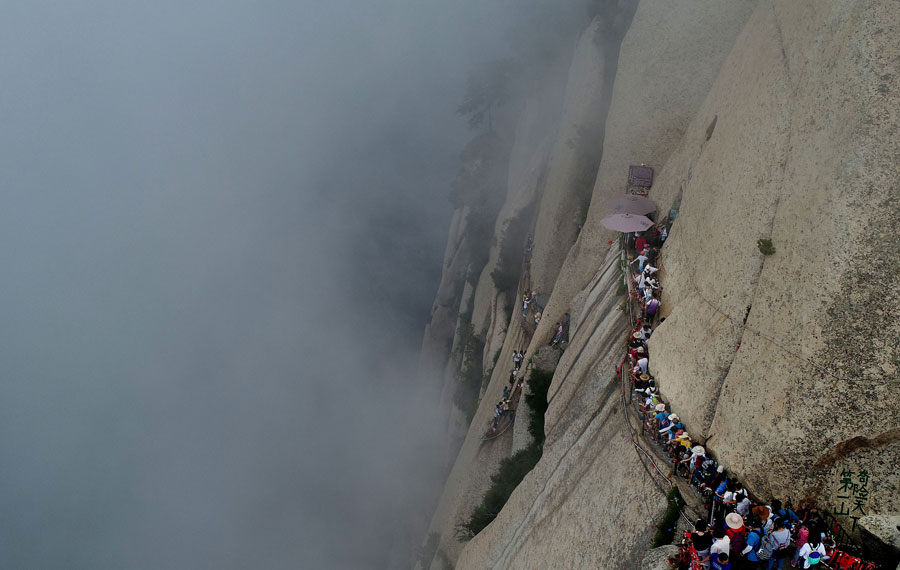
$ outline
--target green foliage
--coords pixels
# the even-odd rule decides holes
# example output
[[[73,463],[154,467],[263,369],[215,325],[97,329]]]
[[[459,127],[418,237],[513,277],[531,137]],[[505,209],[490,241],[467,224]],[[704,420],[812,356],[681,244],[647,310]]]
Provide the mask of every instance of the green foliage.
[[[454,566],[449,557],[443,549],[439,549],[436,555],[436,559],[441,562],[442,568],[441,570],[454,570]]]
[[[491,476],[491,486],[485,494],[481,503],[476,507],[468,520],[457,524],[457,537],[462,541],[470,539],[490,524],[496,517],[516,487],[537,463],[541,456],[541,448],[535,445],[531,445],[511,456],[502,460],[498,471]]]
[[[510,219],[504,228],[499,244],[499,251],[498,262],[491,274],[492,279],[498,291],[505,292],[513,297],[517,290],[525,254],[525,246],[532,226],[535,208],[535,204],[533,203],[518,212],[514,218]]]
[[[470,518],[455,525],[458,539],[462,542],[473,537],[490,524],[499,513],[515,489],[541,458],[544,439],[544,416],[548,406],[547,395],[554,372],[534,369],[531,373],[528,383],[530,393],[525,396],[525,400],[532,412],[528,428],[533,440],[531,444],[510,457],[502,460],[498,471],[491,476],[491,485],[479,505],[475,507]]]
[[[547,396],[553,377],[553,372],[539,369],[533,369],[528,380],[529,389],[529,393],[525,395],[525,401],[531,411],[530,420],[528,430],[533,439],[534,444],[542,447],[545,438],[544,429],[544,417],[548,407],[548,401]]]
[[[485,389],[488,383],[489,383],[500,357],[502,351],[502,347],[497,350],[492,358],[491,364],[490,368],[486,371],[482,380],[481,388],[479,393],[481,393],[481,389]]]
[[[464,148],[460,156],[460,168],[451,184],[450,201],[456,207],[468,206],[473,209],[499,207],[505,194],[506,171],[508,155],[508,144],[493,133],[484,133],[473,138]]]
[[[486,133],[472,139],[462,152],[460,169],[451,185],[450,201],[456,209],[466,208],[464,240],[461,249],[466,255],[468,269],[465,281],[476,283],[488,259],[489,251],[493,241],[494,226],[505,196],[508,161],[509,145],[494,134]]]
[[[777,251],[774,247],[771,239],[760,238],[757,243],[759,250],[762,254],[767,256],[773,254]]]
[[[685,503],[677,487],[672,487],[667,496],[668,505],[657,527],[656,533],[652,542],[652,547],[654,548],[672,543],[675,535],[679,514]]]
[[[440,535],[436,532],[430,532],[424,544],[421,549],[417,560],[422,568],[428,568],[430,565],[438,549],[440,539]]]
[[[479,128],[487,122],[487,130],[492,130],[491,114],[493,109],[507,101],[511,96],[515,64],[511,59],[501,59],[484,63],[468,74],[463,101],[457,109],[457,113],[468,118],[469,127],[473,129]]]
[[[468,423],[472,420],[477,409],[482,381],[483,353],[485,342],[484,337],[475,333],[470,313],[466,313],[459,319],[464,323],[460,327],[460,337],[456,352],[460,362],[457,377],[460,383],[453,397],[454,404],[466,415]]]

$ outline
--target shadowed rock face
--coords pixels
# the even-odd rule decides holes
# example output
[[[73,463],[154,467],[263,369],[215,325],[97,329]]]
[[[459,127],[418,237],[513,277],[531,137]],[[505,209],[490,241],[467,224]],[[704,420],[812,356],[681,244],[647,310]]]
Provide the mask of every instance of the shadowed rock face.
[[[558,273],[545,315],[572,313],[571,341],[558,366],[550,391],[544,457],[518,488],[496,520],[462,549],[456,568],[637,568],[646,548],[649,529],[665,508],[664,496],[638,462],[616,410],[617,389],[610,376],[620,357],[625,324],[616,306],[617,267],[606,242],[614,236],[599,226],[605,198],[623,191],[628,164],[644,162],[657,169],[652,194],[663,215],[680,199],[679,214],[662,254],[663,322],[650,340],[652,373],[695,439],[706,439],[721,461],[760,497],[811,498],[828,508],[835,474],[849,467],[866,469],[872,481],[869,511],[885,513],[900,511],[900,431],[897,427],[900,314],[900,234],[895,229],[900,197],[899,38],[887,30],[900,29],[900,13],[890,0],[851,4],[835,0],[685,1],[642,0],[622,47],[604,136],[603,151],[587,222]],[[454,477],[458,484],[470,469],[483,481],[490,470],[473,462],[474,453],[462,454]],[[556,319],[547,317],[538,328],[528,354],[549,338]],[[534,251],[550,251],[553,233],[541,232]],[[772,239],[776,252],[767,256],[757,246],[759,238]],[[541,205],[537,220],[556,219],[553,207]],[[503,387],[496,374],[487,392],[493,396]],[[434,528],[452,534],[447,514]],[[544,259],[542,276],[549,279],[556,269]]]

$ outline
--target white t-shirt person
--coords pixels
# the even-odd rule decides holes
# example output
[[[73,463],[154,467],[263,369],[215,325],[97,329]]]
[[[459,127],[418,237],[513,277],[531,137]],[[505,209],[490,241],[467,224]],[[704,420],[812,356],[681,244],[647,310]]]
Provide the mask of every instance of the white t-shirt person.
[[[726,534],[723,538],[716,540],[713,544],[710,549],[710,559],[714,558],[719,552],[723,552],[727,555],[730,555],[730,539]]]
[[[820,541],[816,547],[812,547],[811,542],[806,542],[797,553],[798,559],[804,559],[804,564],[803,568],[810,568],[809,559],[809,555],[813,552],[819,552],[821,557],[820,560],[824,561],[827,559],[824,545]]]

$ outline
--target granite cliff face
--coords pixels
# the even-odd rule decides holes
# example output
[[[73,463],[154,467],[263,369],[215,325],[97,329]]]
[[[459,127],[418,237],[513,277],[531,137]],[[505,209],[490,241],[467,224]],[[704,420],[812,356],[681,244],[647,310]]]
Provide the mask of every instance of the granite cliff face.
[[[625,37],[596,41],[608,27],[599,19],[587,27],[566,61],[555,66],[556,85],[536,90],[511,120],[513,136],[506,201],[495,225],[494,249],[477,282],[464,286],[454,255],[467,233],[458,211],[448,245],[445,275],[423,351],[435,359],[459,332],[456,320],[464,312],[484,335],[482,399],[466,435],[447,448],[459,451],[430,527],[440,538],[440,552],[429,567],[437,570],[452,562],[457,570],[495,568],[637,568],[646,553],[649,534],[665,507],[664,485],[646,469],[628,440],[614,368],[622,354],[621,271],[613,234],[600,225],[606,198],[623,193],[628,165],[643,162],[657,170],[651,194],[663,215],[677,208],[673,229],[662,251],[663,321],[650,341],[652,373],[694,437],[705,440],[729,470],[747,483],[756,496],[809,498],[829,507],[832,481],[841,468],[865,466],[874,481],[869,511],[886,514],[900,510],[900,430],[895,419],[899,403],[900,245],[894,221],[900,211],[900,36],[900,12],[893,1],[783,0],[644,0],[616,3],[618,23],[627,22]],[[456,541],[454,527],[479,501],[499,460],[527,443],[522,410],[513,431],[487,443],[480,439],[505,382],[513,349],[528,346],[528,357],[543,360],[557,320],[571,313],[570,342],[559,358],[549,396],[543,455],[492,524],[465,544]],[[515,293],[498,290],[490,276],[499,262],[504,226],[529,206],[534,239]],[[516,299],[533,287],[547,304],[541,324],[523,323]],[[777,252],[763,256],[756,242],[770,238]],[[582,187],[585,167],[593,170],[587,189]]]

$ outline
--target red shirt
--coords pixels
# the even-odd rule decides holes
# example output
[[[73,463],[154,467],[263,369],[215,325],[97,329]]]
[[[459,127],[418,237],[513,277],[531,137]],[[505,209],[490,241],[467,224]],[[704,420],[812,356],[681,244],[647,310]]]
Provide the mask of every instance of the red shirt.
[[[643,236],[639,236],[635,241],[635,245],[636,251],[640,252],[641,251],[645,248],[647,247],[647,242]]]

